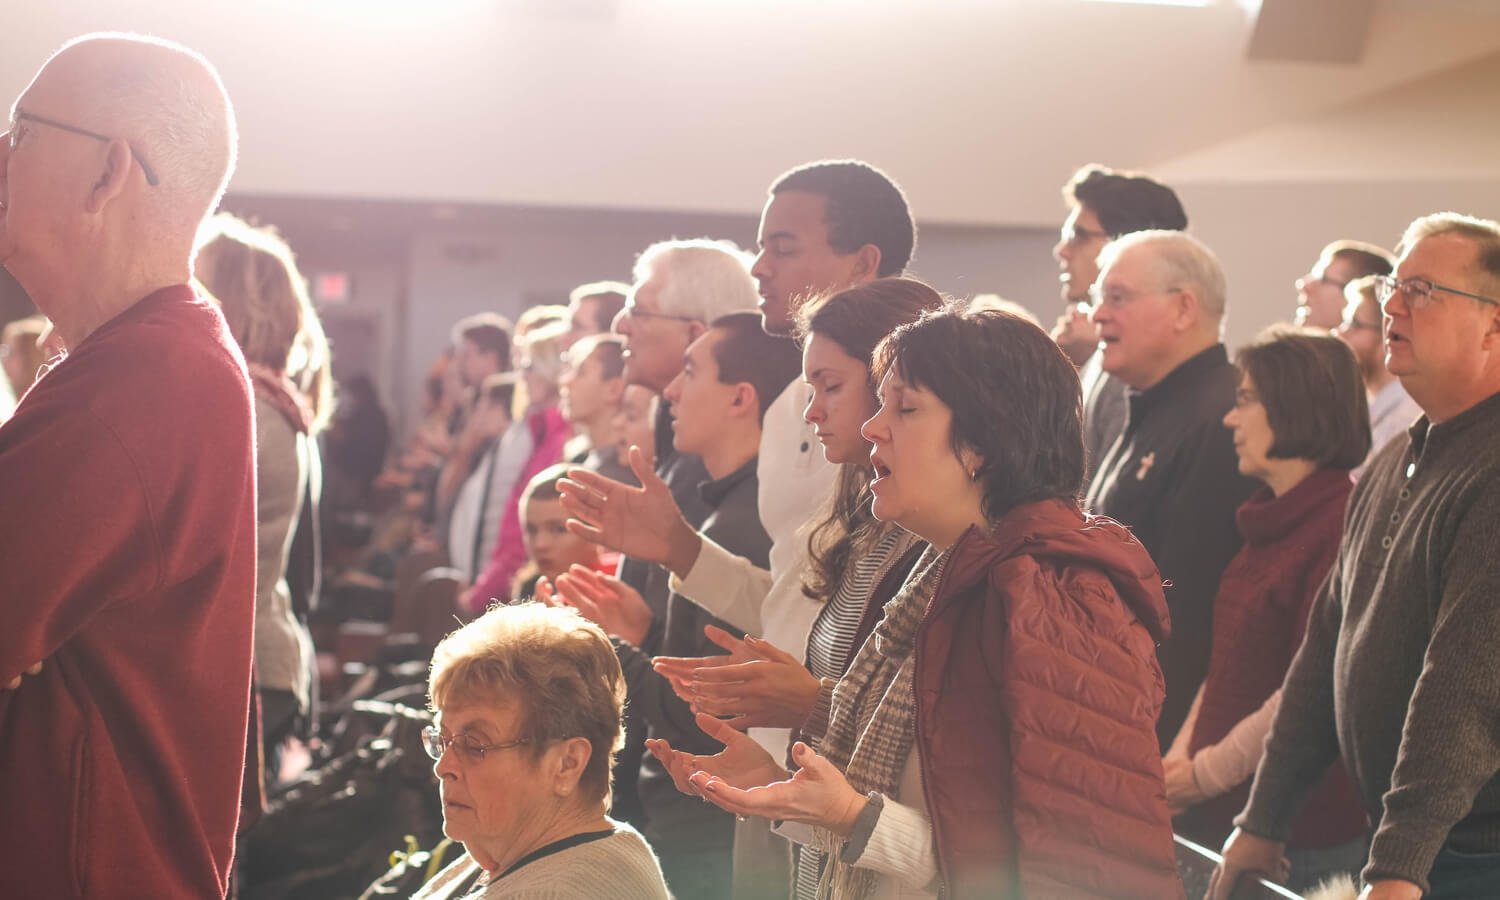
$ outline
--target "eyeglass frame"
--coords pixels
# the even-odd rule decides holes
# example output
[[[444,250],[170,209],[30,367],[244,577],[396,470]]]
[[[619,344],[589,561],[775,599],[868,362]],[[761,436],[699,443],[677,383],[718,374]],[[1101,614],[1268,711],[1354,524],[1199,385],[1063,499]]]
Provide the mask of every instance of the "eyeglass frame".
[[[1293,285],[1300,289],[1305,286],[1316,283],[1320,283],[1326,286],[1342,291],[1352,280],[1341,281],[1331,278],[1325,274],[1315,277],[1310,272],[1297,278]]]
[[[644,311],[633,305],[627,303],[622,309],[622,313],[632,318],[647,319],[661,319],[685,322],[699,322],[700,320],[694,317]]]
[[[510,749],[532,743],[528,738],[494,744],[482,744],[465,731],[445,738],[440,729],[433,724],[422,729],[421,733],[424,752],[434,761],[439,761],[450,747],[459,744],[458,758],[461,763],[482,762],[487,752]]]
[[[1409,305],[1414,309],[1424,309],[1432,303],[1432,291],[1440,291],[1477,300],[1490,305],[1500,306],[1500,300],[1445,286],[1426,278],[1416,277],[1401,279],[1391,275],[1381,275],[1376,277],[1375,286],[1376,298],[1382,311],[1397,292],[1407,295],[1406,285],[1426,285],[1426,289],[1419,292],[1419,299],[1406,298]]]
[[[117,139],[104,134],[17,109],[13,115],[9,126],[8,135],[11,151],[17,148],[16,125],[23,120],[32,122],[74,134],[91,138],[104,143],[110,143]],[[148,185],[154,187],[159,185],[159,179],[154,170],[130,142],[125,141],[133,159],[140,165]]]
[[[1154,291],[1148,290],[1128,290],[1120,292],[1124,295],[1113,298],[1105,298],[1096,285],[1091,285],[1088,292],[1089,301],[1087,305],[1090,310],[1098,309],[1104,306],[1117,310],[1122,308],[1142,296],[1148,296],[1156,294],[1165,295],[1184,292],[1184,288],[1172,287]]]
[[[1108,232],[1101,230],[1096,230],[1074,225],[1060,230],[1060,241],[1069,246],[1079,246],[1091,240],[1102,239],[1107,241],[1113,239]]]

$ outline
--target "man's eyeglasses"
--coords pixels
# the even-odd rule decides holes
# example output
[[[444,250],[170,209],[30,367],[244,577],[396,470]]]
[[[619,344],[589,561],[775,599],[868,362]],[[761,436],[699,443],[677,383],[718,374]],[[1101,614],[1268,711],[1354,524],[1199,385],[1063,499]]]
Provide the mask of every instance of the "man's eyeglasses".
[[[1341,281],[1330,277],[1326,275],[1315,276],[1310,273],[1296,279],[1295,286],[1300,289],[1310,285],[1320,283],[1329,287],[1342,291],[1347,285],[1349,281]]]
[[[1412,309],[1422,309],[1431,304],[1433,291],[1438,291],[1474,299],[1487,304],[1500,306],[1500,300],[1449,287],[1421,278],[1398,279],[1391,275],[1378,276],[1375,285],[1375,290],[1378,301],[1383,309],[1398,291],[1406,302]]]
[[[1174,287],[1155,292],[1149,291],[1140,291],[1117,288],[1107,288],[1101,292],[1096,285],[1089,288],[1089,304],[1091,308],[1107,307],[1111,309],[1120,309],[1141,296],[1147,296],[1154,293],[1163,294],[1179,293],[1182,289]]]
[[[1092,240],[1100,239],[1109,240],[1111,236],[1105,232],[1075,225],[1061,230],[1061,239],[1063,243],[1073,246],[1078,246]]]
[[[445,737],[436,726],[427,726],[422,732],[424,750],[432,760],[439,760],[450,746],[458,756],[460,763],[476,763],[482,761],[488,752],[509,749],[530,743],[524,739],[495,744],[485,744],[466,733]]]
[[[1256,391],[1241,388],[1236,390],[1234,400],[1234,406],[1238,409],[1244,409],[1261,401]]]
[[[28,121],[107,143],[115,139],[94,131],[67,124],[27,112],[17,110],[10,124],[9,133],[10,150],[15,150],[25,135],[25,130],[22,123]],[[141,167],[148,185],[157,186],[159,181],[153,169],[132,145],[130,149],[132,156]]]
[[[693,317],[667,314],[644,311],[638,307],[627,304],[621,312],[628,317],[639,319],[659,319],[686,322],[695,322],[700,321]]]

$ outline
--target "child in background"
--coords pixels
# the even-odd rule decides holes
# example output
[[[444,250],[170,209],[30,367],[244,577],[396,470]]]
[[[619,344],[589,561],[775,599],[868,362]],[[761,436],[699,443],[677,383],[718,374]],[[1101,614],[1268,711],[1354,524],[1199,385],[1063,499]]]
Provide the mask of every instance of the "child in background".
[[[566,474],[568,466],[560,463],[543,470],[528,485],[521,500],[521,515],[528,561],[518,573],[511,595],[517,601],[532,599],[538,578],[555,579],[576,564],[595,571],[613,574],[618,562],[618,554],[604,552],[596,545],[572,534],[566,527],[568,515],[560,500],[557,484]]]

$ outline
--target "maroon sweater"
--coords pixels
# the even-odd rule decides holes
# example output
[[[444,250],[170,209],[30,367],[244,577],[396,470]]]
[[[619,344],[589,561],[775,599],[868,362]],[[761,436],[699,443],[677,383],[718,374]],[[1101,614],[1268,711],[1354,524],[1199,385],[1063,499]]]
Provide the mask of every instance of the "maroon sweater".
[[[34,386],[0,434],[0,685],[40,659],[46,666],[17,690],[0,692],[0,898],[220,898],[226,890],[239,802],[251,677],[256,547],[252,404],[246,368],[218,310],[182,285],[155,292],[95,331]]]
[[[1189,745],[1190,754],[1220,741],[1245,717],[1255,712],[1280,686],[1303,637],[1312,603],[1335,559],[1343,531],[1343,517],[1352,485],[1348,472],[1319,469],[1279,498],[1262,488],[1237,510],[1237,521],[1245,542],[1222,575],[1215,605],[1212,655],[1198,717]],[[1353,783],[1341,764],[1335,764],[1307,801],[1293,828],[1289,846],[1296,848],[1330,847],[1348,842],[1368,830],[1367,819]],[[1232,829],[1231,819],[1246,805],[1249,782],[1189,812],[1177,822],[1181,831],[1217,847]]]

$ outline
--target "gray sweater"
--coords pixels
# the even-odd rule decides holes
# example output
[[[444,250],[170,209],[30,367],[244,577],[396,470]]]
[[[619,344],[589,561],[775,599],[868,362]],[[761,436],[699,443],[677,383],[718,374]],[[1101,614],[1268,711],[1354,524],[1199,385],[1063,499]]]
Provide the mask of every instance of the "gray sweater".
[[[1500,852],[1500,651],[1500,564],[1500,397],[1499,393],[1446,422],[1431,427],[1425,417],[1379,452],[1352,495],[1339,557],[1315,602],[1303,645],[1293,663],[1247,808],[1238,821],[1250,833],[1281,839],[1300,802],[1341,751],[1377,829],[1364,879],[1401,878],[1429,888],[1427,874],[1443,846],[1462,852]]]
[[[256,394],[257,448],[257,567],[254,654],[256,683],[259,688],[289,691],[296,696],[300,711],[308,711],[313,650],[310,635],[293,611],[286,571],[295,527],[300,514],[316,447],[310,438],[293,426],[272,402]]]

